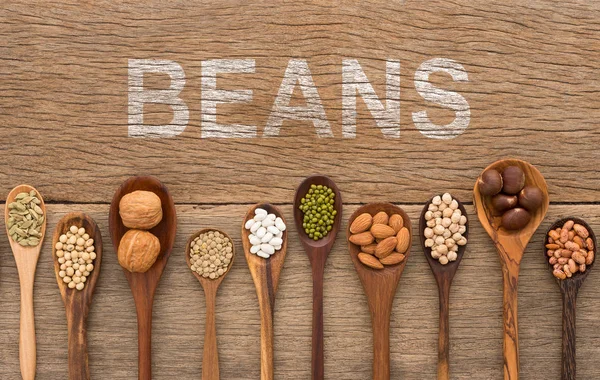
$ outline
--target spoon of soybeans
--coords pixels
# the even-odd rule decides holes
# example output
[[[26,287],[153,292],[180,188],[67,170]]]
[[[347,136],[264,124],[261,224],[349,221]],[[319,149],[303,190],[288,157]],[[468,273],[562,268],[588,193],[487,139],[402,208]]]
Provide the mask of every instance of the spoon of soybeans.
[[[192,267],[190,251],[191,253],[192,244],[197,237],[206,233],[213,232],[218,232],[224,235],[232,244],[232,256],[225,272],[217,278],[213,279],[202,276],[195,271],[191,271],[199,281],[205,292],[206,304],[206,321],[202,369],[202,379],[219,380],[219,364],[216,333],[216,321],[215,314],[217,289],[232,267],[235,256],[235,247],[231,238],[224,232],[214,229],[206,228],[195,233],[188,239],[185,250],[185,256],[188,267]]]
[[[536,168],[527,162],[515,159],[505,159],[496,162],[487,167],[483,173],[490,169],[494,169],[500,173],[510,166],[517,166],[523,171],[525,178],[525,186],[531,185],[540,188],[542,195],[541,206],[532,213],[529,221],[523,228],[516,230],[508,230],[501,226],[501,218],[495,214],[491,201],[491,197],[483,195],[480,190],[480,180],[476,181],[473,198],[476,211],[482,225],[494,243],[498,252],[502,267],[503,279],[503,321],[504,333],[503,344],[504,366],[504,380],[517,380],[519,375],[518,315],[517,310],[517,290],[520,265],[526,246],[544,218],[549,206],[549,199],[547,186],[544,177]]]
[[[335,240],[340,227],[342,214],[342,201],[340,191],[332,180],[328,177],[320,175],[314,175],[305,179],[299,186],[296,192],[294,202],[294,218],[299,237],[310,261],[313,280],[313,292],[312,363],[312,380],[324,379],[324,342],[323,319],[323,288],[325,264]],[[319,185],[328,187],[335,196],[333,208],[336,212],[331,229],[324,238],[316,240],[305,233],[304,225],[304,213],[300,208],[303,199],[311,188]]]
[[[443,265],[436,259],[432,257],[432,249],[425,244],[426,238],[424,235],[424,231],[427,226],[426,215],[430,205],[435,197],[432,197],[425,205],[420,217],[419,232],[424,253],[430,267],[438,285],[439,293],[439,311],[440,315],[439,328],[438,351],[438,380],[449,380],[449,303],[450,289],[452,282],[465,251],[467,245],[458,245],[457,257],[455,261],[450,261]],[[463,204],[456,197],[452,196],[452,199],[458,203],[458,208],[465,217],[467,214]],[[468,239],[468,218],[465,225],[467,230],[461,235]]]
[[[99,277],[103,250],[101,233],[96,223],[89,215],[82,213],[71,213],[64,216],[57,224],[53,237],[53,260],[57,282],[66,311],[68,331],[68,356],[69,380],[90,380],[90,373],[88,364],[87,319],[96,285]],[[80,290],[69,288],[59,274],[60,266],[56,252],[56,245],[61,235],[67,233],[71,226],[82,227],[93,241],[95,259],[93,259],[93,269],[87,278],[84,277],[84,288]]]
[[[563,307],[562,348],[562,380],[576,380],[576,302],[578,292],[593,266],[596,253],[596,240],[595,235],[589,225],[582,219],[570,217],[558,220],[550,227],[545,236],[544,245],[545,258],[550,270],[557,282],[562,295]],[[568,277],[562,272],[557,273],[562,277],[567,277],[561,279],[554,274],[555,268],[566,267],[575,263],[572,258],[567,261],[567,256],[572,255],[571,250],[563,249],[565,240],[556,239],[564,229],[567,237],[571,230],[574,236],[578,235],[573,226],[575,225],[583,226],[586,230],[588,236],[580,236],[579,243],[587,252],[586,261],[583,265],[585,269],[582,273],[579,269],[581,265],[577,265],[577,272]],[[567,264],[558,263],[560,256]],[[559,250],[568,252],[564,255],[556,252]],[[565,226],[565,222],[570,222],[570,228]],[[558,262],[553,265],[550,260]]]
[[[15,259],[20,281],[20,328],[19,351],[20,367],[23,380],[34,380],[36,371],[36,344],[33,302],[33,290],[36,268],[45,234],[47,221],[44,201],[36,189],[28,185],[19,185],[8,194],[5,209],[5,223],[10,245]],[[15,223],[24,219],[33,220],[33,224],[23,228],[17,228]],[[31,234],[32,227],[36,228],[39,233]]]

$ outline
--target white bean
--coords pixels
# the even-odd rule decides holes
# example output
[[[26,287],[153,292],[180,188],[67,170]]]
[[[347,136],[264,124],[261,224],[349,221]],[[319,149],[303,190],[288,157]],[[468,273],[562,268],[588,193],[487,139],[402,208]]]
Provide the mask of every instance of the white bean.
[[[268,215],[264,214],[260,213],[262,214],[257,214],[254,216],[254,220],[256,221],[260,221],[264,220],[267,216]]]
[[[273,237],[269,242],[270,245],[275,246],[281,246],[283,242],[283,240],[281,238]]]
[[[260,245],[254,245],[250,248],[250,252],[254,254],[256,254],[260,249]]]
[[[250,235],[249,240],[249,242],[253,245],[257,245],[261,244],[261,239],[258,237],[254,235]]]
[[[268,244],[261,244],[260,249],[262,251],[269,254],[273,254],[275,251],[274,247],[272,245]]]
[[[256,208],[255,211],[255,215],[257,215],[262,214],[266,216],[269,213],[264,209],[260,208]]]
[[[268,228],[267,226],[267,231],[271,233],[275,236],[280,233],[279,229],[277,227],[273,226],[269,226]]]
[[[262,239],[265,235],[267,232],[266,228],[264,227],[260,227],[255,233],[258,238]]]
[[[274,224],[274,220],[267,217],[267,218],[262,221],[262,225],[265,227],[273,226]]]
[[[280,250],[282,246],[280,245],[274,247],[276,251],[277,250]]]
[[[261,242],[263,243],[267,243],[268,242],[273,238],[273,234],[269,232],[265,232],[267,233],[261,238]]]
[[[283,221],[280,217],[277,217],[275,220],[275,226],[281,231],[285,231],[286,227],[285,223]]]
[[[251,219],[254,223],[253,224],[250,228],[250,230],[252,233],[256,233],[256,232],[261,226],[262,224],[259,220],[258,222]]]
[[[255,219],[248,219],[245,224],[245,229],[250,229],[253,225],[253,224],[257,223],[253,220]]]
[[[271,256],[270,255],[266,253],[261,250],[260,249],[257,253],[257,255],[263,258],[267,259]]]

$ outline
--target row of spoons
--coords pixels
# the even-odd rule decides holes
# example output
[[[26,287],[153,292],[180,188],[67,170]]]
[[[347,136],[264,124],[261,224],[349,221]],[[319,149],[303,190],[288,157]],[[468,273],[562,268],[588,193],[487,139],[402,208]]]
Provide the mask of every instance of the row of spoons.
[[[341,224],[342,200],[339,190],[332,180],[324,176],[311,176],[301,183],[297,190],[294,203],[294,218],[301,242],[308,255],[313,274],[313,318],[312,379],[324,379],[323,324],[323,279],[325,264]],[[163,220],[150,231],[161,241],[161,251],[158,259],[147,273],[134,273],[124,270],[134,297],[138,319],[139,379],[151,379],[151,342],[152,308],[154,293],[171,252],[176,233],[176,214],[173,200],[165,186],[154,177],[133,177],[126,181],[116,192],[110,207],[109,228],[115,251],[126,229],[119,217],[118,205],[122,196],[136,190],[152,191],[160,197],[164,214]],[[518,354],[516,293],[519,263],[527,243],[543,219],[548,207],[547,187],[539,171],[529,164],[518,160],[503,160],[489,166],[499,168],[511,165],[520,165],[531,180],[545,192],[545,206],[537,212],[524,230],[510,233],[501,229],[478,193],[477,184],[474,190],[475,205],[479,218],[496,245],[502,262],[504,278],[505,379],[518,379]],[[69,336],[69,371],[71,379],[90,379],[87,362],[86,321],[102,258],[102,240],[98,227],[86,214],[67,214],[56,226],[54,241],[71,225],[83,226],[96,242],[97,257],[95,267],[83,291],[68,289],[58,274],[58,264],[54,256],[59,288],[66,308]],[[389,379],[389,324],[393,301],[400,278],[407,260],[383,270],[374,270],[363,265],[357,258],[360,248],[349,243],[349,251],[366,293],[373,324],[374,344],[374,356],[373,367],[374,379]],[[273,379],[273,315],[276,292],[287,249],[287,233],[284,232],[282,249],[266,261],[250,253],[249,232],[242,226],[242,238],[245,255],[256,287],[261,315],[261,379]],[[35,332],[33,320],[33,280],[41,245],[23,248],[9,239],[17,264],[21,286],[21,313],[20,358],[23,379],[35,378]],[[332,232],[322,240],[314,241],[302,232],[302,214],[298,207],[301,199],[312,184],[329,186],[336,194],[334,207],[338,211]],[[457,260],[447,265],[442,265],[432,258],[430,249],[423,245],[423,249],[438,284],[440,296],[440,327],[438,379],[449,379],[449,333],[448,310],[450,285],[467,246],[460,247]],[[224,276],[212,281],[196,274],[205,291],[207,307],[206,328],[202,378],[218,379],[219,375],[214,308],[217,290]],[[589,271],[568,280],[559,281],[565,302],[563,349],[563,365],[564,379],[574,378],[574,310],[576,293]],[[376,203],[362,206],[351,216],[348,225],[360,214],[367,212],[373,215],[380,211],[402,215],[410,231],[410,220],[404,211],[398,207],[387,203]],[[253,215],[256,208],[260,207],[283,218],[283,214],[275,206],[264,203],[252,207],[244,220]],[[20,192],[34,190],[31,186],[21,185],[8,195],[7,204]],[[202,230],[190,237],[186,246],[186,257],[189,266],[189,245]],[[428,202],[421,216],[419,232],[422,238],[424,217]],[[466,215],[465,207],[459,203],[460,210]],[[46,226],[45,222],[41,229],[44,236]],[[45,211],[43,200],[40,207]]]

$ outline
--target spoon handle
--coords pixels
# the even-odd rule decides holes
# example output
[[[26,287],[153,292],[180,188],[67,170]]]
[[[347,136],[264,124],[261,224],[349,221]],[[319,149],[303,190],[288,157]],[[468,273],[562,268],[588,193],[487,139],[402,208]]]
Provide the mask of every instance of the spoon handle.
[[[88,362],[87,337],[86,321],[81,314],[78,318],[76,314],[67,315],[68,333],[68,355],[69,377],[70,380],[89,380],[90,376]]]
[[[34,380],[36,372],[36,344],[33,299],[33,288],[34,276],[29,272],[25,273],[19,272],[21,277],[24,273],[26,278],[21,278],[20,291],[20,338],[19,353],[21,373],[23,380]]]
[[[374,348],[373,369],[373,380],[390,380],[390,358],[389,337],[390,317],[390,313],[378,312],[380,313],[372,313],[373,325],[373,344]]]
[[[563,323],[562,346],[562,380],[576,380],[576,309],[577,287],[568,287],[562,292],[563,306]]]
[[[134,296],[136,307],[138,322],[138,376],[139,380],[151,380],[152,377],[151,372],[152,367],[151,354],[151,341],[152,319],[152,313],[153,297],[150,295],[146,297],[141,295]]]
[[[205,286],[206,308],[206,321],[203,353],[202,376],[202,380],[219,380],[219,364],[217,342],[216,323],[215,318],[216,296],[216,288]]]
[[[517,298],[518,276],[518,268],[511,271],[507,265],[503,265],[503,301],[504,333],[503,346],[504,344],[504,380],[518,380],[520,363],[519,362],[518,327]]]
[[[324,338],[323,315],[323,293],[324,271],[324,263],[313,264],[313,305],[312,328],[312,380],[324,380]]]
[[[266,302],[261,302],[260,310],[261,318],[261,380],[273,380],[274,376],[273,355],[274,335],[273,322],[273,308],[267,298]]]
[[[439,326],[438,353],[438,380],[449,380],[449,295],[450,291],[449,282],[446,286],[440,286],[439,291],[439,311],[440,315]]]

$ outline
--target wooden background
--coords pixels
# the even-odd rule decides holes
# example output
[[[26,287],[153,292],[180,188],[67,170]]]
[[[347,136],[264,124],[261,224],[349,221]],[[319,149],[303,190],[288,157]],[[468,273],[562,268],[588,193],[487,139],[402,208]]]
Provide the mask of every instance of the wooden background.
[[[154,174],[169,187],[178,206],[179,226],[175,249],[158,290],[154,311],[154,378],[159,379],[195,379],[200,377],[203,340],[204,300],[200,286],[186,268],[183,247],[190,233],[204,227],[220,227],[233,236],[239,253],[241,220],[250,204],[264,200],[280,205],[291,223],[294,187],[308,174],[327,173],[339,184],[345,201],[345,219],[362,203],[385,200],[400,204],[416,222],[422,205],[432,194],[448,190],[472,206],[472,184],[482,169],[497,159],[510,156],[528,160],[539,168],[548,182],[552,202],[548,216],[523,257],[519,297],[522,379],[560,379],[560,293],[545,265],[541,248],[542,231],[553,221],[568,214],[585,218],[600,232],[600,199],[597,169],[600,138],[600,3],[592,1],[353,1],[143,1],[3,1],[0,7],[0,198],[18,183],[36,185],[49,205],[49,233],[61,216],[70,211],[88,211],[99,223],[107,247],[89,325],[90,361],[93,379],[134,379],[137,375],[136,319],[132,296],[109,243],[107,224],[108,205],[118,185],[131,175]],[[451,294],[451,370],[453,379],[502,379],[502,297],[500,265],[491,243],[468,206],[471,221],[470,242]],[[278,138],[200,140],[200,76],[203,59],[256,59],[256,74],[219,75],[219,88],[253,90],[253,103],[218,106],[219,123],[257,124],[260,137],[290,58],[307,59],[335,137],[319,140],[311,122],[285,121]],[[368,379],[371,375],[371,331],[366,301],[341,233],[327,264],[325,283],[325,368],[327,379]],[[396,297],[392,323],[392,379],[435,379],[437,357],[437,289],[422,253],[415,244]],[[181,95],[190,109],[190,123],[182,135],[168,139],[135,139],[127,137],[127,62],[131,59],[172,59],[184,67],[187,83]],[[311,286],[309,264],[292,227],[288,254],[277,297],[275,316],[275,374],[278,379],[308,379],[310,370]],[[237,260],[220,290],[216,307],[222,379],[259,379],[259,311],[251,277],[243,259]],[[357,58],[381,99],[385,93],[385,59],[401,60],[401,138],[385,139],[360,99],[356,139],[341,138],[341,59]],[[414,90],[413,75],[420,63],[435,57],[450,58],[465,66],[470,82],[456,83],[444,75],[431,76],[434,83],[462,94],[470,102],[471,122],[465,133],[452,141],[432,140],[421,135],[411,122],[411,113],[426,109],[436,124],[451,123],[454,113],[425,102]],[[67,333],[64,312],[52,269],[50,243],[46,238],[36,276],[35,303],[38,346],[38,380],[67,377]],[[18,350],[18,276],[5,234],[0,234],[0,379],[19,379]],[[600,274],[592,272],[580,293],[578,313],[578,378],[600,378]],[[168,123],[172,116],[167,106],[147,106],[146,123]],[[148,78],[148,83],[162,89],[169,83],[162,78]]]

